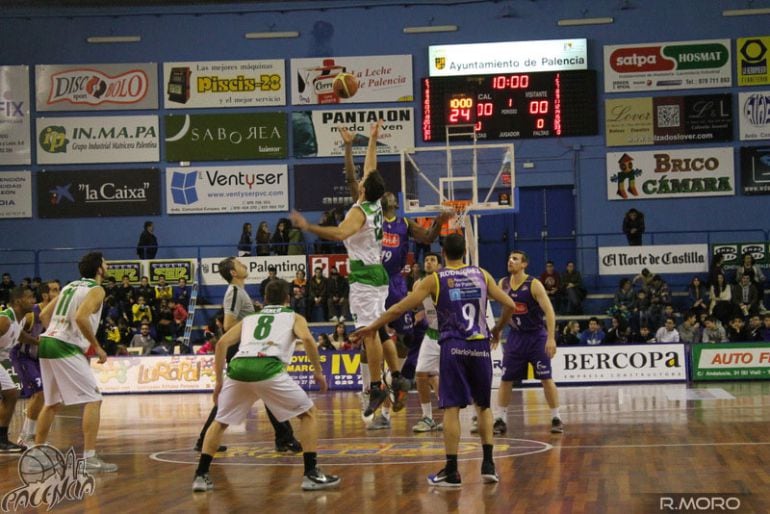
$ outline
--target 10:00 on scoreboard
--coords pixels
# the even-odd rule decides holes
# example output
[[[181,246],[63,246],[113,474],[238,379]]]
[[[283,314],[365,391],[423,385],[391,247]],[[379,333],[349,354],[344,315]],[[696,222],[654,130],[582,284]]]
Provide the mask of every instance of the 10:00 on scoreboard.
[[[596,135],[598,131],[596,72],[592,70],[566,71],[473,76],[431,77],[422,79],[422,98],[423,116],[422,133],[424,141],[446,141],[445,126],[474,125],[478,139],[533,138]]]

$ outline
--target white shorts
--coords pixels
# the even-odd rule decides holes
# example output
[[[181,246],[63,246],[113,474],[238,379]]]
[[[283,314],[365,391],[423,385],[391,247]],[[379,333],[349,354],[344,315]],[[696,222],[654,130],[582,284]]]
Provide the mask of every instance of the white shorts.
[[[273,414],[278,421],[283,422],[306,412],[315,406],[304,390],[293,380],[289,374],[284,372],[270,379],[256,382],[247,382],[235,380],[225,376],[223,387],[218,400],[218,411],[216,421],[229,425],[236,425],[242,423],[246,418],[252,406],[257,400],[262,399],[265,405]]]
[[[415,371],[421,373],[427,373],[431,375],[439,375],[440,348],[437,340],[430,337],[426,334],[423,339],[419,351]]]
[[[369,325],[385,312],[385,304],[389,290],[389,285],[379,286],[373,286],[355,282],[350,284],[349,297],[349,306],[355,327],[360,328]]]
[[[40,364],[44,395],[45,405],[54,405],[60,403],[67,405],[89,403],[103,400],[88,358],[81,354],[62,358],[51,359],[41,358]]]
[[[0,390],[5,391],[9,390],[18,389],[16,385],[13,381],[9,373],[1,363],[0,366]]]

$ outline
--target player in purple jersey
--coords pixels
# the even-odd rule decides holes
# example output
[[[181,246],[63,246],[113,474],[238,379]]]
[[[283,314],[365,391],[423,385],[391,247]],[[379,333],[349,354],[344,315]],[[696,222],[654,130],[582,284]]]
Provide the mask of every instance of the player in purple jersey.
[[[440,359],[439,405],[444,411],[444,439],[446,454],[446,465],[441,471],[428,477],[429,484],[441,487],[460,487],[462,482],[457,465],[457,457],[460,435],[459,410],[475,402],[479,421],[479,433],[482,441],[483,457],[481,469],[482,480],[486,483],[494,483],[499,481],[493,460],[492,414],[490,408],[492,373],[490,350],[490,337],[486,323],[487,295],[503,304],[503,312],[492,333],[492,337],[496,338],[513,312],[515,304],[495,283],[482,268],[464,265],[462,260],[465,253],[465,241],[462,235],[452,234],[445,239],[443,249],[446,264],[445,268],[421,280],[415,289],[403,300],[390,308],[374,322],[356,331],[351,337],[360,338],[372,333],[404,313],[415,308],[430,295],[436,306],[439,331]]]
[[[535,378],[541,380],[552,417],[551,433],[563,433],[563,425],[559,412],[558,390],[552,378],[551,360],[556,353],[555,328],[555,313],[544,286],[539,280],[524,273],[528,264],[528,257],[524,252],[516,250],[509,255],[508,266],[509,276],[500,280],[500,286],[515,303],[515,309],[510,324],[508,337],[503,349],[503,374],[498,393],[498,407],[495,414],[494,431],[495,435],[504,434],[507,429],[506,420],[513,382],[525,379],[527,374],[527,365],[531,364],[534,370]]]

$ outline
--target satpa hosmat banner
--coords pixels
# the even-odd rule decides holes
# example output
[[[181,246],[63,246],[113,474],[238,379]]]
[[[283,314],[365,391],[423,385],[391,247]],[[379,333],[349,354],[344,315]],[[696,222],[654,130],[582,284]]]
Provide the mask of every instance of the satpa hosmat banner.
[[[0,165],[31,164],[30,113],[29,86],[29,68],[25,66],[0,66]]]
[[[288,173],[286,164],[275,165],[168,168],[166,174],[167,214],[233,213],[238,212],[275,212],[288,210]]]
[[[732,86],[731,44],[729,39],[644,43],[629,45],[612,45],[604,46],[604,64],[605,92],[609,93],[677,89],[691,89],[728,87]]]
[[[735,172],[732,146],[696,149],[616,152],[607,154],[606,166],[607,172],[607,200],[641,200],[663,198],[683,198],[701,196],[729,196],[735,194]]]

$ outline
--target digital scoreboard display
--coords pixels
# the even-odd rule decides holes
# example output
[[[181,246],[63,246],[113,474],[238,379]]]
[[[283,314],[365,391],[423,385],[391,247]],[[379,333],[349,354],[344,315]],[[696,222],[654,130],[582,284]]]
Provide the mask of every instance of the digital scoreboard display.
[[[445,126],[474,125],[478,139],[533,138],[598,135],[597,87],[595,70],[546,72],[473,76],[430,77],[422,79],[422,102],[423,114],[422,135],[425,142],[446,140]]]

